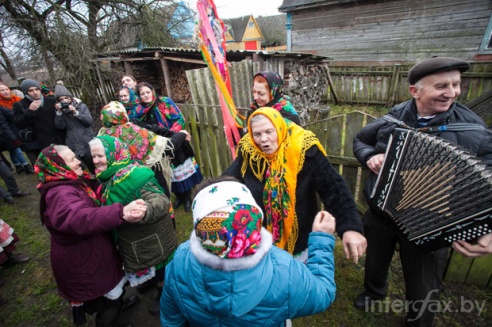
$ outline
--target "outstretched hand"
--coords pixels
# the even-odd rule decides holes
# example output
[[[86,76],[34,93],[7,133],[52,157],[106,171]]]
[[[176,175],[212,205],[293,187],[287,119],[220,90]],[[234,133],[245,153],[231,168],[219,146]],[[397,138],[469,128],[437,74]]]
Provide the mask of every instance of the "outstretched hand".
[[[145,201],[141,199],[138,199],[133,201],[124,207],[123,212],[123,219],[131,223],[135,223],[140,221],[141,220],[145,217],[146,209],[147,209]]]
[[[342,238],[344,249],[345,254],[347,259],[353,258],[354,263],[358,264],[358,259],[365,253],[367,246],[367,240],[363,235],[358,232],[354,231],[345,231]]]
[[[336,222],[335,218],[328,212],[326,211],[322,211],[318,212],[314,219],[312,229],[313,233],[318,231],[327,233],[332,234],[335,232]]]

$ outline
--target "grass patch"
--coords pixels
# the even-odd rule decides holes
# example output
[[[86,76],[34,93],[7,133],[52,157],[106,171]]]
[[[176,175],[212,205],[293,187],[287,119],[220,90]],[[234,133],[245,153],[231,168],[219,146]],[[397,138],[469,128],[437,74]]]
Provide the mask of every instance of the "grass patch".
[[[35,188],[38,180],[33,176],[15,175],[22,190],[32,192],[29,196],[18,199],[15,205],[0,204],[0,217],[12,226],[21,238],[16,251],[31,256],[31,261],[22,265],[8,265],[0,266],[0,278],[7,282],[0,289],[0,296],[5,300],[0,306],[0,326],[16,327],[25,326],[34,327],[43,326],[58,327],[73,326],[69,304],[58,295],[51,269],[49,256],[50,242],[50,235],[40,222],[39,211],[39,195]],[[359,292],[363,290],[364,256],[358,264],[345,259],[341,242],[338,238],[335,249],[337,294],[334,304],[327,310],[314,316],[298,318],[292,322],[295,327],[316,326],[376,326],[380,327],[401,325],[405,314],[393,311],[368,313],[353,308],[353,301]],[[437,313],[435,321],[435,327],[461,326],[474,327],[489,326],[492,319],[492,290],[450,282],[444,282],[441,301],[452,303],[453,312]],[[405,292],[398,253],[395,253],[389,273],[389,287],[388,296],[389,300],[403,300]],[[177,236],[180,244],[189,238],[193,226],[191,213],[186,213],[180,207],[176,212]],[[140,319],[133,322],[134,326],[151,327],[160,326],[158,319],[151,320]],[[465,301],[470,301],[483,307],[479,315],[476,306],[467,312],[460,307]],[[332,106],[332,114],[339,114],[355,107]],[[383,113],[388,109],[375,109],[370,113],[376,116],[379,111]],[[146,311],[149,307],[142,304],[136,310]],[[93,326],[92,320],[88,317],[87,327]],[[2,179],[0,185],[4,186]]]

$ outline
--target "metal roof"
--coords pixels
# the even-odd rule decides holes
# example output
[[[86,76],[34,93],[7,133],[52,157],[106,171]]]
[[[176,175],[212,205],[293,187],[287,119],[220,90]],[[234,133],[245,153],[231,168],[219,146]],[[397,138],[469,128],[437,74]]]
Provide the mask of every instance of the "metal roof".
[[[161,52],[169,55],[191,57],[202,58],[200,50],[193,48],[180,48],[158,47],[145,47],[141,49],[134,47],[125,49],[108,51],[99,54],[100,60],[118,60],[120,55],[132,57],[133,56],[137,57],[143,55],[147,55],[148,57],[149,52]],[[317,55],[306,52],[273,51],[259,50],[228,50],[226,53],[228,58],[234,59],[243,59],[254,54],[260,54],[264,56],[272,56],[297,57],[317,59],[333,59],[327,56]]]

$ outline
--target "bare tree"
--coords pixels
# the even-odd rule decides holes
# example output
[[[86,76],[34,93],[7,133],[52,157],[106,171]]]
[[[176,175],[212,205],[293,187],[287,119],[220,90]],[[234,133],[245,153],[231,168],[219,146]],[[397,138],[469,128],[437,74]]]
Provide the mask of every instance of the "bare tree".
[[[114,49],[121,46],[121,40],[127,39],[138,39],[149,45],[172,46],[175,42],[172,36],[173,29],[180,29],[179,24],[170,24],[172,12],[169,6],[175,4],[174,0],[38,0],[31,1],[16,0],[0,1],[0,9],[6,14],[0,17],[1,22],[8,21],[15,26],[24,30],[36,46],[31,48],[37,52],[37,57],[42,59],[51,79],[62,77],[73,85],[77,85],[84,90],[84,101],[92,105],[96,100],[94,96],[98,80],[97,61],[97,54],[105,50]],[[31,54],[33,59],[36,54]]]

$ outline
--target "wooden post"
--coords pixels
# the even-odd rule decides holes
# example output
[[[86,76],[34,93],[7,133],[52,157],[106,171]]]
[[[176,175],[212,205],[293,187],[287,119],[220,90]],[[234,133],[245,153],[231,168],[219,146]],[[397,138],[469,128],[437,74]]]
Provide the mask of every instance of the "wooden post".
[[[388,97],[387,104],[386,102],[387,107],[393,107],[395,104],[397,98],[398,90],[399,74],[401,66],[400,64],[395,64],[394,66],[393,73],[388,93]]]
[[[104,103],[108,103],[107,93],[105,89],[104,91],[104,84],[100,73],[98,61],[95,61],[95,66],[99,82],[99,87],[101,91]]]
[[[253,53],[253,62],[258,62],[260,66],[260,71],[264,69],[263,68],[264,60],[263,55],[257,53]],[[258,72],[253,72],[253,74],[255,74]]]
[[[160,60],[162,69],[164,74],[165,86],[166,86],[167,96],[172,99],[173,97],[173,95],[171,81],[169,69],[168,62],[166,59],[162,59],[162,57]]]
[[[334,99],[335,104],[337,105],[339,104],[339,100],[332,80],[331,75],[329,71],[329,66],[326,66],[326,70],[328,81],[329,87],[330,85],[330,90]]]
[[[129,75],[134,76],[133,67],[131,63],[132,62],[124,61],[125,73]]]

